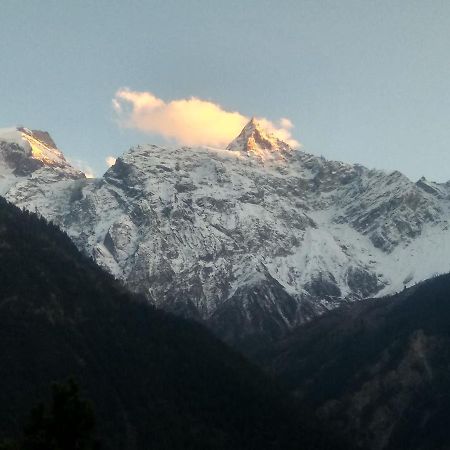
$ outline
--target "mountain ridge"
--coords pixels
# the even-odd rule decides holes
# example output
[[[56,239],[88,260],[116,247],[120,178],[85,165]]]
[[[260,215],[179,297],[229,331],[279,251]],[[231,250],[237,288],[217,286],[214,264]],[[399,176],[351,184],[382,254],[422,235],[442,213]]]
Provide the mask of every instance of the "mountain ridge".
[[[93,180],[65,178],[20,177],[3,195],[19,206],[38,212],[64,229],[78,246],[103,267],[158,306],[203,321],[220,330],[222,336],[235,342],[255,335],[276,338],[297,325],[344,303],[389,294],[440,272],[450,271],[450,261],[447,255],[450,250],[450,185],[433,183],[421,179],[416,184],[397,171],[390,173],[324,159],[290,147],[252,121],[226,149],[139,145],[125,152],[101,178]]]

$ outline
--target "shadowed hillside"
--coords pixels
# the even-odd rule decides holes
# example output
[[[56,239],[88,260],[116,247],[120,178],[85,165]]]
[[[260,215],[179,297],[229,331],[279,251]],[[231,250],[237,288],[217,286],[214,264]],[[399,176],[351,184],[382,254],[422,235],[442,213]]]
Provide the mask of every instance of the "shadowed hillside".
[[[20,432],[30,408],[41,401],[49,401],[51,382],[66,380],[70,375],[79,382],[84,396],[93,402],[100,437],[106,449],[232,449],[330,448],[310,429],[284,393],[266,376],[215,338],[201,326],[153,309],[130,295],[91,261],[79,253],[69,239],[55,227],[29,213],[23,212],[0,199],[0,437],[16,437]]]
[[[368,449],[450,449],[450,274],[432,279],[393,297],[362,302],[333,312],[316,321],[300,327],[286,339],[269,350],[260,353],[261,360],[283,379],[307,407]]]

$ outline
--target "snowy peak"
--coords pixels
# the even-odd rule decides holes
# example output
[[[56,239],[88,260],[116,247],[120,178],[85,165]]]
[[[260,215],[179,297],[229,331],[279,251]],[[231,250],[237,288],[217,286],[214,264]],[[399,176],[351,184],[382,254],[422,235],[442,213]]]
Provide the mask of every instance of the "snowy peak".
[[[84,177],[84,174],[71,166],[48,133],[40,130],[33,130],[23,127],[0,129],[0,157],[13,172],[17,176],[24,176],[29,175],[39,169],[47,167],[62,171],[71,177],[78,178]]]
[[[277,137],[264,126],[264,124],[253,117],[242,130],[238,137],[231,142],[227,147],[227,150],[234,151],[239,151],[248,155],[258,157],[262,160],[271,159],[285,159],[292,151],[291,147],[285,142],[281,140]]]
[[[32,130],[21,127],[17,129],[19,133],[21,133],[23,140],[28,143],[31,150],[31,157],[36,160],[40,161],[48,166],[54,166],[64,168],[69,165],[61,151],[59,150],[48,132],[37,130]]]
[[[45,145],[49,148],[56,149],[57,151],[57,147],[55,143],[48,132],[39,130],[32,130],[22,127],[18,127],[17,130],[23,135],[26,140],[28,136],[40,142],[44,145]]]

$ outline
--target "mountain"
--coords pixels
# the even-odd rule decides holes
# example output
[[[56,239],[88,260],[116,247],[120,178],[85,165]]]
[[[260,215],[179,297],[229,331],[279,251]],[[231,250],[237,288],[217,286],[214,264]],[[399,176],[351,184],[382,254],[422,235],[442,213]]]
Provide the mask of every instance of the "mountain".
[[[17,436],[31,407],[42,401],[49,401],[51,383],[64,381],[73,376],[80,384],[83,396],[92,400],[98,424],[99,437],[105,449],[264,449],[333,448],[322,429],[312,428],[312,422],[272,380],[216,338],[200,324],[184,320],[154,309],[145,300],[132,296],[93,262],[78,251],[68,237],[52,225],[30,213],[21,211],[0,198],[0,438]]]
[[[365,450],[442,450],[450,448],[450,430],[448,423],[450,412],[450,275],[443,275],[406,290],[392,297],[364,301],[337,309],[297,329],[281,342],[262,350],[259,356],[262,363],[272,369],[298,397],[304,406],[328,421]]]
[[[226,148],[226,150],[242,152],[249,156],[259,157],[263,161],[268,159],[281,160],[285,160],[285,156],[291,155],[293,150],[289,145],[282,141],[274,135],[270,133],[253,117],[248,124],[243,129],[237,138],[230,143]]]
[[[48,133],[38,130],[32,130],[21,127],[20,128],[0,129],[0,195],[14,199],[15,203],[33,212],[38,212],[49,217],[61,215],[65,213],[64,206],[68,200],[66,196],[71,195],[75,186],[88,182],[84,173],[71,166]]]
[[[19,170],[15,161],[6,166],[2,191],[3,195],[16,205],[39,213],[65,230],[77,246],[131,289],[144,294],[150,302],[173,312],[203,321],[224,338],[239,345],[261,339],[276,340],[297,325],[340,305],[361,299],[393,293],[436,274],[450,271],[449,184],[438,184],[422,179],[415,183],[397,171],[390,173],[324,159],[290,147],[252,119],[227,149],[140,145],[129,150],[99,179],[89,180],[73,168],[55,166],[40,160],[40,168],[29,173]],[[5,161],[20,150],[21,144],[0,132],[1,148]]]

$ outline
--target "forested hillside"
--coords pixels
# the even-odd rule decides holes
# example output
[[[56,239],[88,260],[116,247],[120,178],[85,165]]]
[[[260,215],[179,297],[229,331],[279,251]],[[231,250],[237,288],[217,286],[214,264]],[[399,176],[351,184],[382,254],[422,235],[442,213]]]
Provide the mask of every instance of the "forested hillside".
[[[0,198],[0,437],[15,437],[19,435],[30,408],[40,401],[49,401],[51,382],[65,381],[71,375],[80,385],[82,394],[93,402],[99,436],[104,448],[117,449],[250,449],[327,448],[325,433],[313,431],[282,390],[269,378],[215,338],[199,324],[189,322],[152,308],[138,298],[133,298],[108,275],[87,258],[80,254],[67,236],[51,225],[29,213],[21,211]]]
[[[265,365],[282,378],[289,388],[295,393],[304,406],[315,412],[365,449],[413,450],[450,449],[450,275],[444,275],[427,281],[392,297],[367,301],[336,310],[315,321],[300,327],[286,339],[271,348],[262,350],[259,356]]]

